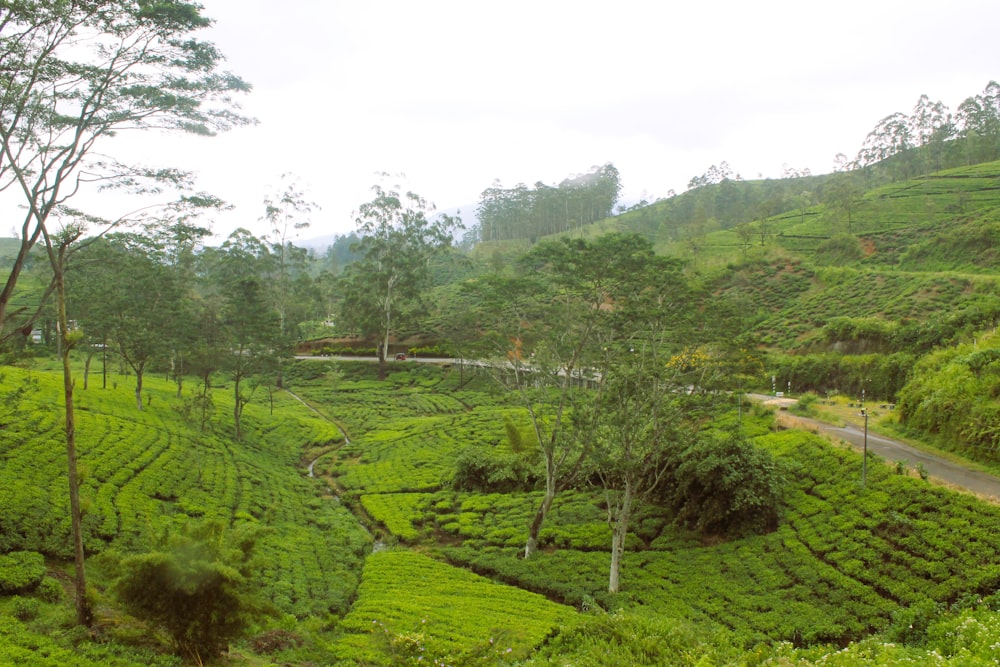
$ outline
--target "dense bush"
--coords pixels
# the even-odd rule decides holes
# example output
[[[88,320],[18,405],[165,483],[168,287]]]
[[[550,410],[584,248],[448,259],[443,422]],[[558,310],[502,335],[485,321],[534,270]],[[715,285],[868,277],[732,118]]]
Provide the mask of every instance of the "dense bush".
[[[674,512],[678,523],[703,533],[737,535],[772,530],[777,526],[783,491],[783,473],[776,459],[768,452],[736,433],[712,430],[700,434],[696,442],[682,449],[678,446],[670,453],[673,459],[669,477],[664,485],[664,500]]]
[[[900,418],[907,428],[942,436],[953,448],[960,449],[970,457],[985,461],[995,461],[1000,454],[1000,352],[995,337],[981,339],[977,345],[967,345],[940,351],[923,358],[913,371],[911,381],[900,391],[899,404]]]
[[[139,618],[161,627],[170,634],[179,652],[198,661],[217,656],[227,649],[230,641],[242,635],[266,608],[255,596],[258,586],[254,579],[256,570],[252,557],[256,534],[240,530],[228,537],[221,521],[186,525],[182,532],[166,536],[158,551],[127,557],[121,563],[121,574],[115,584],[115,592],[127,610]]]
[[[896,324],[881,318],[875,317],[856,318],[840,316],[831,318],[824,327],[824,332],[830,345],[842,346],[855,353],[860,352],[882,351],[890,349],[896,330]]]
[[[790,383],[795,392],[811,391],[821,395],[831,392],[860,397],[864,391],[865,396],[873,400],[895,401],[898,393],[909,379],[916,357],[908,353],[850,355],[830,352],[821,354],[795,355],[773,355],[768,361],[768,367],[777,379],[779,389]]]
[[[455,462],[455,472],[450,484],[454,489],[462,491],[474,491],[488,493],[506,493],[514,491],[527,491],[536,487],[541,477],[537,467],[528,456],[496,446],[477,444],[468,447],[459,453]]]

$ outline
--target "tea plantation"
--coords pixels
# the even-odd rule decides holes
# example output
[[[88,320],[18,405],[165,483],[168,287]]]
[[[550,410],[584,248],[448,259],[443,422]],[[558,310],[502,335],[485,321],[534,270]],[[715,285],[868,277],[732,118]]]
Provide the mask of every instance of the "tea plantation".
[[[203,432],[172,384],[148,378],[149,404],[137,411],[128,377],[115,376],[110,387],[76,390],[88,568],[99,615],[94,637],[73,627],[69,592],[69,529],[57,374],[36,368],[4,368],[0,388],[13,410],[0,418],[0,554],[0,664],[179,665],[164,639],[121,611],[111,589],[119,556],[149,551],[162,533],[186,522],[217,518],[229,525],[266,527],[258,547],[258,586],[274,609],[245,642],[232,646],[225,664],[449,665],[803,665],[992,664],[1000,632],[1000,508],[869,461],[868,487],[859,486],[860,455],[805,432],[774,430],[770,415],[760,410],[743,417],[743,431],[781,460],[786,481],[784,509],[777,531],[743,538],[706,537],[676,527],[668,513],[654,504],[639,507],[627,545],[620,595],[606,594],[611,534],[599,490],[585,484],[558,495],[535,558],[519,558],[539,495],[536,491],[458,492],[451,483],[457,459],[469,446],[510,449],[510,426],[528,431],[523,407],[484,376],[444,365],[399,364],[386,382],[374,382],[368,364],[308,360],[287,372],[288,392],[258,396],[246,409],[244,441],[231,440],[224,389],[215,390],[216,416]],[[717,420],[732,421],[736,415],[720,411]]]

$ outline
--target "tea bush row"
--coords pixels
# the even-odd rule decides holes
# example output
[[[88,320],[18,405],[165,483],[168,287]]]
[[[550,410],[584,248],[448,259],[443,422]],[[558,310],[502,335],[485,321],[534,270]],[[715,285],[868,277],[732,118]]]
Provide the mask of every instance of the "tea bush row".
[[[218,410],[212,430],[199,431],[178,411],[174,388],[156,377],[145,382],[156,398],[139,413],[129,392],[115,389],[77,390],[77,432],[85,545],[91,555],[110,548],[125,553],[146,551],[164,528],[183,518],[216,517],[228,522],[257,522],[271,527],[258,549],[267,570],[271,596],[281,610],[302,617],[343,611],[351,598],[370,539],[348,510],[330,499],[318,497],[322,485],[306,478],[300,464],[304,446],[335,443],[342,438],[338,430],[290,397],[258,395],[245,411],[245,440],[237,445],[229,439],[224,410]],[[66,496],[65,447],[62,430],[54,420],[35,420],[49,428],[23,440],[8,429],[0,429],[0,502],[5,509],[0,519],[0,552],[28,549],[64,559],[71,555]],[[25,415],[50,410],[46,385],[53,385],[46,373],[36,372],[40,391],[24,403]],[[231,397],[222,390],[212,396],[222,407]],[[11,369],[4,374],[13,383],[19,370]]]
[[[417,553],[406,551],[384,551],[371,555],[366,562],[357,600],[339,626],[348,634],[334,649],[340,659],[355,664],[405,664],[421,655],[431,665],[435,659],[455,664],[479,664],[472,661],[475,657],[495,657],[522,659],[555,629],[575,616],[574,610],[551,602],[541,596],[516,588],[499,584]]]

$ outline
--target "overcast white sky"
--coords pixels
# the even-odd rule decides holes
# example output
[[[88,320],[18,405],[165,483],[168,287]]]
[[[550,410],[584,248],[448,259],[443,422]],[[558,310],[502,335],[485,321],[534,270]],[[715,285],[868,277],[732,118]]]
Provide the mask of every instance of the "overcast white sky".
[[[909,112],[923,92],[954,110],[964,98],[980,93],[991,79],[1000,79],[1000,4],[996,0],[787,2],[547,1],[478,1],[201,0],[216,25],[206,35],[228,56],[227,68],[252,83],[255,91],[241,101],[245,111],[261,123],[214,138],[128,138],[147,161],[197,170],[200,187],[235,203],[236,211],[217,218],[213,229],[222,237],[240,225],[264,234],[262,199],[287,171],[296,175],[320,207],[301,239],[353,230],[352,211],[370,198],[377,172],[405,173],[406,186],[445,209],[461,206],[470,214],[483,190],[498,178],[503,185],[552,183],[610,161],[620,170],[626,200],[683,191],[690,178],[725,160],[743,178],[780,177],[783,164],[828,173],[838,151],[853,157],[878,120],[896,111]]]

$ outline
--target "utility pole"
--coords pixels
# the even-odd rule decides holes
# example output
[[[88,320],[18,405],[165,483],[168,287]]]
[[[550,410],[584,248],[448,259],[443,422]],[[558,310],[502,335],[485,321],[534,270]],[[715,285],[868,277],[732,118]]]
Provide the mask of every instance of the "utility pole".
[[[863,489],[866,487],[867,450],[868,432],[868,412],[866,408],[861,408],[860,414],[864,419],[864,430],[863,451],[862,474],[862,481],[861,485]]]

